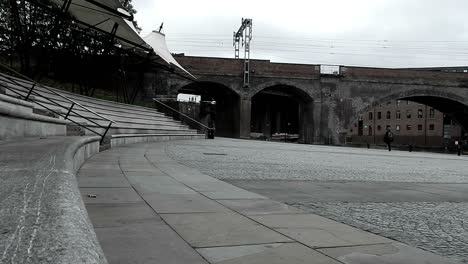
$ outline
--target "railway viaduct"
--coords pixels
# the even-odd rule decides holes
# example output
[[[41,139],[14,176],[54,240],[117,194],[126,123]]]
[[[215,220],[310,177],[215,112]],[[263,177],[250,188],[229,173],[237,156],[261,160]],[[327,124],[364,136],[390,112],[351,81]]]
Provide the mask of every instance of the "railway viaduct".
[[[194,82],[162,71],[151,77],[146,78],[146,92],[149,96],[164,95],[174,96],[181,92],[202,95],[202,100],[216,100],[216,127],[218,136],[249,138],[252,133],[262,133],[267,136],[278,132],[299,133],[299,141],[303,143],[334,144],[342,144],[346,135],[355,124],[358,117],[371,108],[390,100],[401,99],[414,101],[428,105],[449,115],[467,129],[468,125],[468,73],[454,73],[435,71],[369,68],[341,66],[337,75],[321,74],[320,65],[291,64],[287,63],[273,63],[267,60],[250,60],[250,87],[245,87],[243,83],[243,60],[220,58],[175,56],[179,63],[198,78]]]

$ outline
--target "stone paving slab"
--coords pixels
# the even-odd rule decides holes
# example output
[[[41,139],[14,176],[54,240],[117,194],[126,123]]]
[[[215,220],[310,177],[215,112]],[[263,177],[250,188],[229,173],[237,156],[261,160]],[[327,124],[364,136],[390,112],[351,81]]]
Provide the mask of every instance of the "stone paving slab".
[[[321,264],[337,264],[341,263],[333,259],[307,247],[297,243],[285,243],[281,244],[277,243],[278,244],[254,245],[231,247],[222,247],[197,249],[210,263],[221,264],[302,264],[306,263]]]
[[[300,209],[278,202],[271,200],[259,199],[261,200],[245,199],[241,199],[237,200],[218,200],[216,201],[224,205],[237,212],[247,215],[253,215],[276,214],[296,214],[307,213]]]
[[[130,183],[135,186],[146,185],[181,185],[181,183],[171,177],[167,176],[161,176],[157,177],[151,176],[128,176],[127,174],[127,178]]]
[[[149,167],[151,166],[146,167],[142,167],[134,166],[132,167],[128,167],[122,168],[122,170],[124,173],[127,172],[152,172],[154,169],[154,167]]]
[[[188,186],[196,190],[201,190],[204,188],[208,191],[214,189],[207,189],[211,187],[216,187],[212,185],[218,184],[223,181],[219,180],[209,176],[201,174],[199,174],[195,172],[189,175],[167,174],[165,175],[169,175],[175,179],[182,182]],[[218,186],[220,185],[215,185]]]
[[[393,242],[393,241],[383,237],[351,227],[345,229],[337,230],[333,228],[327,229],[318,227],[316,228],[308,228],[274,229],[277,231],[286,236],[312,248],[337,247],[360,245],[387,243]]]
[[[116,227],[96,228],[95,230],[108,260],[112,264],[126,264],[130,263],[135,264],[146,264],[150,263],[159,264],[206,264],[208,263],[168,226],[155,222],[134,224]]]
[[[319,249],[317,250],[346,264],[371,264],[375,263],[384,264],[453,264],[460,263],[453,260],[450,260],[417,248],[400,243],[391,243],[393,244],[371,245],[365,246],[343,247],[335,248]]]
[[[151,171],[126,171],[125,174],[127,177],[142,176],[147,176],[158,177],[162,176],[166,177],[168,175],[158,169],[155,168]]]
[[[81,169],[87,170],[86,169],[94,170],[98,169],[99,170],[120,170],[120,168],[118,164],[109,164],[105,161],[99,161],[101,162],[87,163],[87,162],[82,165]]]
[[[221,212],[229,212],[230,210],[216,202],[204,196],[197,193],[193,194],[174,194],[155,193],[151,194],[146,194],[142,195],[144,200],[158,213],[162,214],[179,213],[186,213]]]
[[[245,217],[235,213],[198,213],[196,214],[164,214],[160,216],[183,237],[187,241],[194,247],[205,247],[224,246],[282,242],[292,242],[292,240],[274,231],[256,223]]]
[[[77,176],[78,178],[83,177],[117,177],[122,176],[124,175],[122,171],[120,169],[116,170],[95,169],[80,169],[80,170]]]
[[[119,160],[112,157],[109,157],[95,158],[92,157],[86,161],[86,164],[95,166],[101,164],[106,163],[104,164],[113,165],[119,165]]]
[[[135,191],[133,188],[80,188],[81,193],[85,204],[91,204],[114,203],[131,203],[144,202],[141,198]],[[88,194],[95,195],[97,196],[94,198],[88,197]]]
[[[161,184],[157,182],[147,181],[143,183],[133,184],[133,187],[141,194],[150,194],[154,193],[169,194],[178,194],[182,195],[193,194],[198,194],[195,191],[180,183],[176,184]],[[159,178],[157,177],[150,177],[153,178]],[[142,177],[137,177],[140,178]]]
[[[390,243],[394,241],[341,223],[319,216],[311,214],[297,214],[293,215],[275,215],[249,216],[253,219],[281,233],[306,245],[314,248],[329,247],[336,247],[360,245],[386,243]]]
[[[109,177],[105,176],[101,177],[79,177],[77,178],[79,186],[82,187],[109,187],[113,188],[122,187],[131,187],[130,183],[125,179],[123,175],[118,175],[120,176]]]
[[[266,197],[252,192],[246,191],[240,188],[238,189],[221,190],[217,191],[205,191],[199,192],[206,196],[212,199],[218,200],[218,199],[222,200],[231,199],[269,199]]]
[[[160,217],[144,203],[120,204],[88,204],[87,207],[88,214],[95,228],[104,227],[110,227],[123,226],[129,224],[150,222],[164,224]]]
[[[117,148],[106,158],[113,157],[120,160],[120,165],[133,188],[82,188],[82,191],[96,190],[98,198],[86,201],[98,235],[110,263],[207,263],[202,256],[211,263],[235,264],[248,263],[327,263],[331,264],[346,263],[342,259],[352,264],[371,264],[397,260],[409,261],[404,247],[394,255],[392,246],[398,248],[396,242],[289,206],[269,199],[254,192],[248,191],[211,177],[175,161],[164,155],[165,143],[150,144],[144,144],[123,148]],[[424,251],[424,256],[417,260],[436,260],[440,257]],[[377,259],[364,257],[373,253]],[[413,254],[418,254],[418,249],[412,248]],[[391,254],[402,258],[388,258]],[[149,152],[158,154],[145,156]],[[399,262],[387,262],[393,264]]]
[[[192,177],[194,178],[178,178],[182,181],[188,186],[189,186],[193,189],[199,192],[209,192],[224,191],[228,191],[235,192],[240,190],[244,191],[244,190],[234,186],[231,184],[224,182],[220,180],[214,179],[208,176],[203,177],[197,176]],[[212,179],[207,179],[210,178]]]

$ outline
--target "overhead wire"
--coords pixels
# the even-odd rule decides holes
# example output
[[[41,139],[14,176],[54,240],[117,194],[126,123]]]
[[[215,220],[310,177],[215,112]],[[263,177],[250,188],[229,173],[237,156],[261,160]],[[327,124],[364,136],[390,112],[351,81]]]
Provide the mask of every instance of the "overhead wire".
[[[419,41],[411,40],[373,40],[341,39],[295,38],[260,36],[255,36],[256,41],[251,43],[253,49],[251,54],[267,54],[275,58],[294,59],[294,60],[304,58],[302,57],[293,57],[279,56],[282,54],[322,54],[340,56],[354,56],[387,58],[404,58],[451,61],[457,62],[468,61],[468,45],[464,46],[468,41],[458,40],[423,40]],[[232,36],[225,35],[205,34],[173,34],[167,41],[170,46],[179,50],[185,50],[188,52],[227,52],[232,51]],[[280,41],[272,41],[272,39],[278,40]]]

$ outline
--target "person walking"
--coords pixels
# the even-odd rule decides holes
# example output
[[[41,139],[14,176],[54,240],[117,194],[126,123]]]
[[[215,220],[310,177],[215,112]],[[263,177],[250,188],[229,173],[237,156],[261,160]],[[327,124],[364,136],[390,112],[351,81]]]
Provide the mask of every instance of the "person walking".
[[[387,130],[384,137],[384,141],[387,145],[388,146],[388,150],[391,151],[391,143],[392,143],[394,139],[393,134],[391,131],[389,126],[387,126]]]

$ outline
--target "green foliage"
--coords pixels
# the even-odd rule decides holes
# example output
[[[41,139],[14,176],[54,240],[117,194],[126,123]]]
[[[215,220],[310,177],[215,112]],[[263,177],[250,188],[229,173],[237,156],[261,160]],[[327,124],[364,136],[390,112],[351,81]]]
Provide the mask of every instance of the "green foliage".
[[[131,0],[119,0],[122,5],[131,15],[135,15],[137,12],[134,7],[131,3]],[[138,25],[137,21],[135,20],[133,20],[133,24],[136,29],[140,32],[142,30]]]
[[[80,27],[70,19],[67,19],[67,14],[60,16],[59,7],[53,4],[48,0],[36,0],[32,1],[22,0],[0,0],[0,56],[14,57],[14,60],[19,62],[21,66],[21,71],[29,75],[34,75],[31,69],[32,65],[31,60],[33,58],[40,63],[44,63],[44,60],[49,60],[64,54],[70,56],[97,55],[110,55],[115,53],[115,42],[107,35]],[[130,14],[137,14],[130,1],[120,0]],[[135,28],[139,28],[135,20],[134,22]]]

